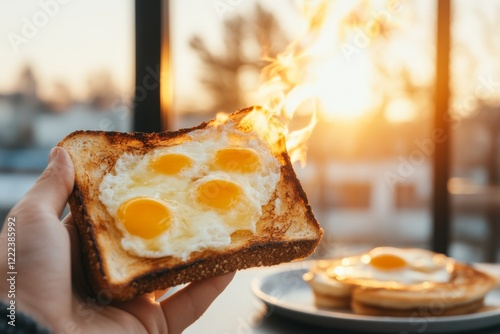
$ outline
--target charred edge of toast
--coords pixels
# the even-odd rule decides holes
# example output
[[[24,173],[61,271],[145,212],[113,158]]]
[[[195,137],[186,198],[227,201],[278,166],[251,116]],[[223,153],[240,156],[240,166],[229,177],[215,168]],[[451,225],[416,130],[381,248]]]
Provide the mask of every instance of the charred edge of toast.
[[[83,201],[82,195],[76,183],[68,200],[71,211],[78,233],[82,258],[87,280],[91,285],[92,289],[97,293],[100,289],[97,289],[98,284],[95,278],[97,273],[104,278],[105,274],[103,268],[103,263],[95,236],[94,228]],[[91,277],[91,272],[94,272],[94,277]]]
[[[171,268],[153,271],[135,279],[130,283],[117,286],[112,286],[98,277],[94,277],[95,282],[100,284],[97,291],[109,290],[114,301],[118,301],[129,300],[137,295],[189,282],[193,282],[239,270],[253,267],[274,265],[302,258],[313,252],[317,244],[317,240],[299,240],[288,242],[284,241],[260,243],[253,244],[248,247],[234,251],[230,253],[220,254],[214,253],[210,256]]]
[[[143,132],[126,132],[110,131],[88,130],[78,130],[71,133],[63,139],[63,141],[57,145],[63,147],[62,143],[80,135],[84,134],[104,136],[110,144],[116,144],[120,142],[128,142],[131,140],[136,140],[142,144],[141,149],[148,149],[156,147],[156,145],[151,143],[152,140],[159,139],[169,139],[184,135],[192,131],[206,128],[210,121],[206,121],[196,126],[189,128],[185,128],[174,131],[154,132],[147,133]],[[243,109],[237,112],[247,112],[250,110]]]
[[[119,142],[128,142],[134,139],[142,144],[141,149],[150,149],[156,147],[157,145],[150,142],[156,139],[160,139],[165,140],[181,136],[189,133],[193,131],[206,128],[214,120],[208,120],[190,128],[185,128],[173,131],[153,132],[148,133],[142,132],[126,132],[110,131],[88,130],[78,130],[71,133],[63,139],[59,146],[64,142],[70,140],[74,137],[84,134],[97,135],[104,136],[111,144],[115,144]],[[256,106],[254,107],[249,107],[236,111],[228,116],[232,119],[240,119],[255,109],[260,110],[261,107]]]
[[[312,208],[309,203],[307,196],[300,182],[296,182],[293,180],[299,180],[294,170],[290,159],[288,153],[284,152],[282,156],[286,163],[280,167],[280,172],[286,182],[291,181],[294,193],[303,204],[306,209],[305,213],[307,220],[315,223],[317,228],[321,229],[313,213]],[[319,239],[323,236],[322,231]],[[319,243],[320,240],[318,240],[318,245]]]
[[[307,257],[313,252],[319,243],[322,235],[322,231],[314,216],[306,195],[296,175],[286,150],[279,156],[282,160],[281,172],[284,181],[290,183],[295,197],[304,205],[306,220],[314,223],[320,234],[318,239],[289,242],[277,241],[273,243],[253,244],[249,248],[222,255],[216,253],[210,258],[194,260],[172,268],[151,272],[130,282],[119,286],[111,286],[107,280],[100,249],[96,239],[94,227],[89,215],[83,196],[76,183],[68,201],[76,224],[80,240],[85,271],[89,282],[96,294],[108,289],[115,301],[130,299],[139,294],[152,291],[233,271],[258,266],[268,266]],[[88,135],[105,136],[111,145],[134,141],[141,143],[135,149],[141,150],[154,148],[158,145],[150,142],[157,140],[166,140],[184,135],[193,131],[206,128],[212,121],[207,121],[194,127],[168,132],[148,133],[134,132],[130,133],[97,131],[76,131],[67,136],[58,146],[64,146],[64,142],[82,134]],[[256,107],[248,107],[228,116],[233,119],[242,118]],[[281,257],[274,257],[277,251],[285,252]]]

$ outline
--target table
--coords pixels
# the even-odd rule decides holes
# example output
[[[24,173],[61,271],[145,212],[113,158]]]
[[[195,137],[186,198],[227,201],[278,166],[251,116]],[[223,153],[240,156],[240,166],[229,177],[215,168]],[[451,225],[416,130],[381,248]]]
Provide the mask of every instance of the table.
[[[306,324],[268,312],[264,304],[252,294],[250,284],[254,279],[283,269],[283,265],[269,268],[254,268],[238,272],[231,283],[226,289],[214,302],[204,315],[183,333],[188,334],[198,334],[202,333],[219,334],[277,334],[320,333],[357,334],[357,332],[345,331],[313,326]],[[500,325],[472,332],[460,332],[464,334],[500,334]],[[482,268],[500,277],[500,265],[482,265]]]

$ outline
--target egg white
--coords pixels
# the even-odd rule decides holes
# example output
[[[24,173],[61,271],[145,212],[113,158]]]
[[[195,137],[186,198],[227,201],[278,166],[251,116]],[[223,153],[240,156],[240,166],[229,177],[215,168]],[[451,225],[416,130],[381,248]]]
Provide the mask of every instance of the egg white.
[[[344,282],[360,285],[377,287],[392,286],[395,284],[408,285],[427,283],[445,283],[449,281],[453,268],[454,260],[443,255],[421,249],[406,249],[387,247],[378,247],[367,253],[356,256],[345,258],[335,262],[331,267],[327,269],[327,274],[331,277]],[[395,255],[403,259],[407,264],[403,267],[389,270],[378,268],[369,263],[370,258],[383,254]]]
[[[223,248],[231,244],[231,233],[241,229],[248,230],[255,233],[257,221],[262,214],[262,207],[270,200],[280,176],[280,163],[270,152],[268,144],[257,136],[240,133],[231,122],[221,126],[203,130],[192,131],[189,135],[190,140],[179,145],[156,148],[143,155],[123,154],[117,161],[113,171],[105,176],[100,185],[100,194],[99,198],[115,221],[122,234],[121,244],[124,249],[132,254],[143,257],[154,257],[173,256],[186,260],[191,253],[209,248]],[[165,203],[173,217],[170,227],[163,233],[152,239],[147,240],[128,233],[118,216],[118,211],[123,202],[136,197],[152,197]],[[211,180],[225,180],[238,185],[244,193],[243,199],[228,211],[207,208],[196,200],[196,191],[199,185]],[[214,169],[213,162],[217,150],[234,146],[249,148],[255,151],[260,157],[260,165],[256,171],[248,173]],[[174,175],[166,175],[153,170],[149,165],[152,159],[166,153],[176,153],[185,155],[192,159],[193,165]],[[229,222],[242,221],[238,226],[234,226]]]

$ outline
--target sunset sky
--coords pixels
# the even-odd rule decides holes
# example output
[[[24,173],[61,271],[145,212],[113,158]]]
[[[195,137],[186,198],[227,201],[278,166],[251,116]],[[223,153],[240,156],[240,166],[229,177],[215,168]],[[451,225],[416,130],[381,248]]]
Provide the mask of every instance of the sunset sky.
[[[0,93],[8,93],[14,90],[22,67],[29,63],[34,67],[42,96],[51,96],[54,83],[61,82],[66,84],[75,98],[81,100],[86,99],[87,81],[89,74],[104,70],[110,72],[120,90],[128,97],[132,93],[134,85],[134,0],[111,0],[107,1],[89,0],[66,0],[67,4],[44,6],[40,3],[57,3],[57,0],[43,0],[27,2],[0,2]],[[213,2],[204,0],[191,0],[189,1],[170,1],[171,13],[172,41],[174,45],[175,78],[176,92],[183,97],[196,91],[198,98],[203,100],[203,91],[196,82],[199,69],[197,57],[189,48],[188,41],[195,34],[200,34],[213,49],[224,47],[222,36],[222,22],[224,18],[233,15],[242,14],[251,9],[252,1],[243,1],[239,6],[233,6],[224,12],[218,11]],[[293,21],[297,22],[297,14],[289,0],[282,0],[266,6],[279,12],[280,19],[288,21],[289,31],[294,33]],[[26,32],[31,33],[31,23],[39,30],[32,35],[25,36]],[[48,16],[47,22],[42,21]]]
[[[112,73],[121,89],[133,87],[134,51],[134,16],[132,0],[107,1],[89,0],[66,0],[66,5],[58,4],[58,10],[53,10],[53,16],[45,15],[49,19],[44,23],[44,11],[40,3],[59,3],[56,1],[45,0],[41,1],[0,1],[0,92],[8,92],[12,90],[21,68],[26,63],[32,64],[40,84],[41,93],[45,95],[56,80],[66,83],[76,98],[84,98],[89,73],[105,69]],[[24,38],[23,29],[26,25],[26,20],[33,24],[40,23],[38,31],[31,36],[27,35],[27,43],[20,44],[16,53],[9,40],[13,33]]]
[[[61,82],[68,86],[74,98],[85,100],[89,75],[104,70],[110,72],[120,90],[128,97],[134,89],[134,2],[130,0],[66,0],[66,4],[53,5],[57,0],[37,1],[1,1],[0,9],[0,94],[11,92],[14,88],[22,66],[28,63],[33,66],[40,85],[40,93],[44,96],[51,96],[54,83]],[[197,57],[189,48],[188,41],[195,34],[199,34],[214,51],[223,47],[222,21],[224,16],[249,13],[255,1],[241,1],[222,14],[214,5],[218,1],[196,0],[185,1],[173,0],[171,4],[171,20],[173,48],[174,80],[176,97],[180,106],[188,109],[193,101],[192,96],[196,95],[198,104],[208,97],[197,81],[200,67]],[[411,62],[416,79],[426,82],[432,79],[434,50],[432,45],[428,48],[422,48],[424,41],[431,42],[434,37],[433,27],[435,0],[419,0],[418,2],[406,1],[404,6],[412,6],[413,14],[409,19],[416,24],[406,30],[403,35],[394,37],[394,41],[388,44],[386,58],[393,58],[395,68],[406,62]],[[365,49],[356,64],[348,64],[341,59],[331,68],[340,80],[330,86],[340,92],[352,86],[360,90],[340,94],[332,97],[339,106],[345,105],[344,112],[354,115],[365,107],[361,102],[370,100],[370,88],[366,80],[358,86],[357,82],[370,77],[369,69],[365,68],[369,53]],[[459,37],[471,41],[472,51],[478,58],[489,53],[475,36],[480,33],[475,26],[473,18],[463,17],[472,12],[467,1],[453,1],[457,5],[456,16],[463,23],[455,28]],[[293,1],[286,0],[262,2],[276,15],[292,38],[301,31],[300,18]],[[494,61],[486,59],[483,65],[477,69],[475,75],[487,75],[495,69]],[[483,5],[480,11],[492,20],[494,11]],[[26,36],[27,26],[34,24],[40,25],[31,36]],[[16,47],[11,40],[19,37],[25,39]],[[490,1],[491,6],[498,8],[499,1]],[[358,99],[344,99],[354,94]],[[41,4],[53,4],[46,8]],[[406,103],[399,101],[399,107]]]

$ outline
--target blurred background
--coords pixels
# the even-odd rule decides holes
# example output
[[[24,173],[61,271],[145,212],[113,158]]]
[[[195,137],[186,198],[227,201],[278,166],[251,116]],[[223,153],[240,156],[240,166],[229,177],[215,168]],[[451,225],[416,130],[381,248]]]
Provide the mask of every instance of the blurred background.
[[[451,176],[447,182],[451,201],[452,215],[450,254],[464,261],[497,261],[500,232],[500,22],[500,0],[451,0],[451,28],[449,124],[452,136],[445,138],[433,132],[436,65],[436,0],[339,1],[335,2],[334,15],[325,19],[333,28],[329,43],[328,66],[323,75],[325,94],[317,106],[319,121],[309,141],[306,167],[295,167],[317,217],[326,232],[319,256],[329,256],[380,245],[430,248],[432,229],[432,160],[436,142],[450,140]],[[50,149],[70,132],[79,129],[134,131],[134,108],[140,91],[135,76],[135,4],[133,0],[83,1],[42,0],[38,2],[0,2],[0,220],[34,182],[45,166]],[[258,96],[263,81],[262,70],[308,28],[305,14],[295,1],[170,0],[167,20],[169,28],[172,95],[168,97],[170,129],[192,126],[214,117],[217,112],[228,112],[260,102]],[[150,86],[156,85],[161,73],[150,67]],[[298,112],[294,120],[296,124],[305,124],[310,116]]]

